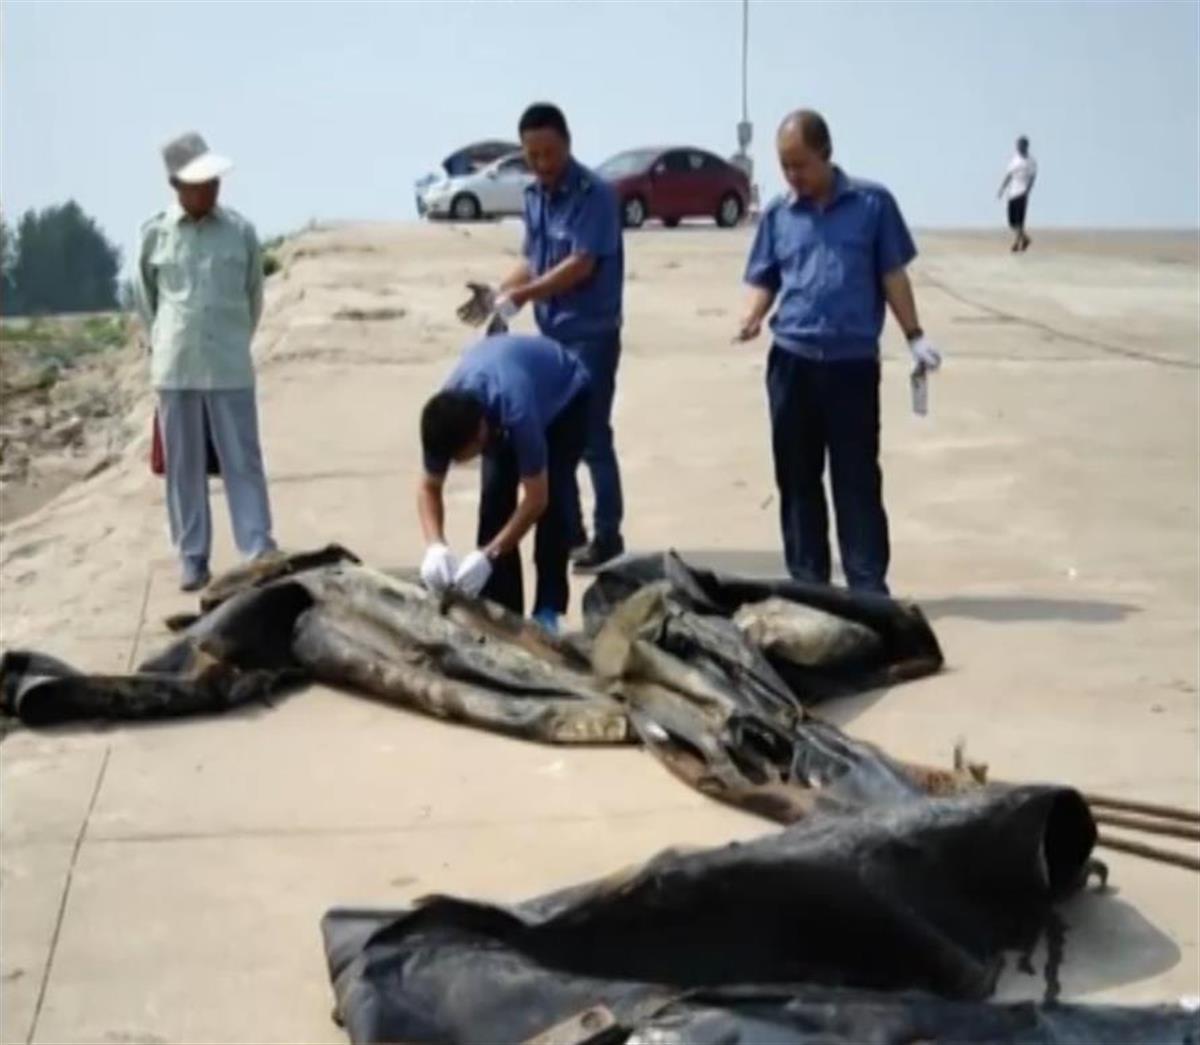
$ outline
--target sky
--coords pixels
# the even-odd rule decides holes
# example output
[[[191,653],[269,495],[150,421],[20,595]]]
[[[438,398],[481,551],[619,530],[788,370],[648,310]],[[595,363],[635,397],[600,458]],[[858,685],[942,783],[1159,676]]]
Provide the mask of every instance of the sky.
[[[553,0],[398,2],[137,2],[5,0],[0,17],[0,207],[7,217],[74,197],[123,248],[134,242],[138,224],[170,200],[157,149],[173,135],[194,128],[238,164],[223,186],[223,198],[272,236],[315,220],[414,218],[412,182],[460,144],[483,137],[512,136],[523,106],[536,99],[557,101],[571,123],[576,156],[593,165],[627,146],[684,142],[732,154],[740,111],[741,0]],[[750,0],[749,100],[756,174],[766,199],[782,186],[773,152],[774,129],[785,112],[800,106],[819,108],[830,122],[837,160],[848,172],[888,184],[916,227],[988,226],[1004,220],[994,196],[1017,134],[1028,134],[1041,170],[1030,213],[1033,226],[1192,227],[1200,226],[1200,4],[1197,0],[817,3]]]

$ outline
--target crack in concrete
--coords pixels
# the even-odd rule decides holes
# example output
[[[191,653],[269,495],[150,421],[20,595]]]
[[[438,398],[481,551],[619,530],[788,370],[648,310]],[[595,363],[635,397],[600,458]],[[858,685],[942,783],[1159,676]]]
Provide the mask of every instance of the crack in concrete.
[[[43,1008],[58,946],[79,855],[105,776],[111,753],[111,745],[105,751],[88,806],[75,841],[65,880],[45,966],[43,970],[31,1023],[26,1039],[26,1045],[32,1045]]]
[[[1049,334],[1056,338],[1096,349],[1114,355],[1160,366],[1193,370],[1200,369],[1200,364],[1191,361],[1120,346],[1089,337],[1064,331],[1049,324],[998,308],[967,296],[926,273],[922,273],[918,282],[932,286],[954,300],[979,310],[1001,321],[1014,323]]]

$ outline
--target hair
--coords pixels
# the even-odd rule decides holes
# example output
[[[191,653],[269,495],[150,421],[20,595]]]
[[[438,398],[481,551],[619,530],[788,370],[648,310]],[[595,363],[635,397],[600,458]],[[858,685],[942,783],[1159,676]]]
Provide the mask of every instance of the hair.
[[[1027,149],[1029,146],[1029,140],[1027,136],[1021,135],[1017,140],[1017,144],[1018,148],[1023,148]]]
[[[828,126],[823,116],[814,110],[800,109],[789,114],[782,122],[780,128],[781,133],[785,128],[792,127],[797,128],[806,147],[815,152],[823,159],[827,161],[832,157],[833,148],[831,136]]]
[[[431,397],[423,409],[421,417],[421,437],[423,449],[427,455],[439,460],[451,461],[475,439],[484,416],[483,404],[475,397],[467,392],[451,390],[444,390]]]
[[[565,116],[557,106],[550,103],[541,102],[530,105],[521,116],[518,127],[519,135],[523,135],[526,131],[547,129],[552,130],[559,134],[565,141],[570,142],[570,134]]]

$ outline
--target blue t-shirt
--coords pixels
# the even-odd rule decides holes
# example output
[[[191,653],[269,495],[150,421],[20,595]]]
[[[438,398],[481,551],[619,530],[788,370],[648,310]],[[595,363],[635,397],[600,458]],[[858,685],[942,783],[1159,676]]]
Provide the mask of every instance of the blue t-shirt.
[[[565,293],[535,303],[535,312],[540,332],[566,344],[614,334],[621,327],[624,266],[621,211],[615,190],[602,178],[572,159],[559,185],[549,192],[536,181],[525,189],[524,202],[525,234],[523,252],[536,279],[576,252],[594,258],[595,270],[580,284]]]
[[[559,343],[547,337],[505,334],[485,337],[467,349],[444,385],[444,390],[466,392],[480,399],[493,438],[507,439],[514,449],[521,477],[540,474],[547,466],[546,430],[564,408],[588,383],[587,373],[576,357],[565,351]],[[424,463],[428,475],[445,475],[451,462],[437,459],[426,453]]]
[[[772,201],[761,217],[745,271],[745,282],[777,292],[777,307],[770,323],[776,345],[811,359],[826,360],[873,358],[878,353],[885,312],[883,276],[910,263],[917,250],[894,198],[884,187],[849,177],[835,167],[835,194],[824,211],[810,200],[789,196]]]

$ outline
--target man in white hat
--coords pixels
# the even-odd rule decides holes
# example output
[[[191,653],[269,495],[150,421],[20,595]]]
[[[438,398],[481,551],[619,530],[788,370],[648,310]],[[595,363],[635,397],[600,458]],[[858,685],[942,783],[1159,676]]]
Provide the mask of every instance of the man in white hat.
[[[136,302],[152,338],[152,381],[158,396],[158,414],[165,456],[166,496],[171,537],[181,559],[183,591],[202,589],[210,577],[211,526],[206,467],[206,429],[211,436],[226,491],[236,545],[250,559],[274,550],[269,502],[259,438],[250,342],[263,308],[262,255],[253,225],[237,213],[217,204],[221,177],[233,167],[230,161],[211,152],[200,134],[187,133],[168,143],[161,151],[177,201],[142,225],[135,277]]]

